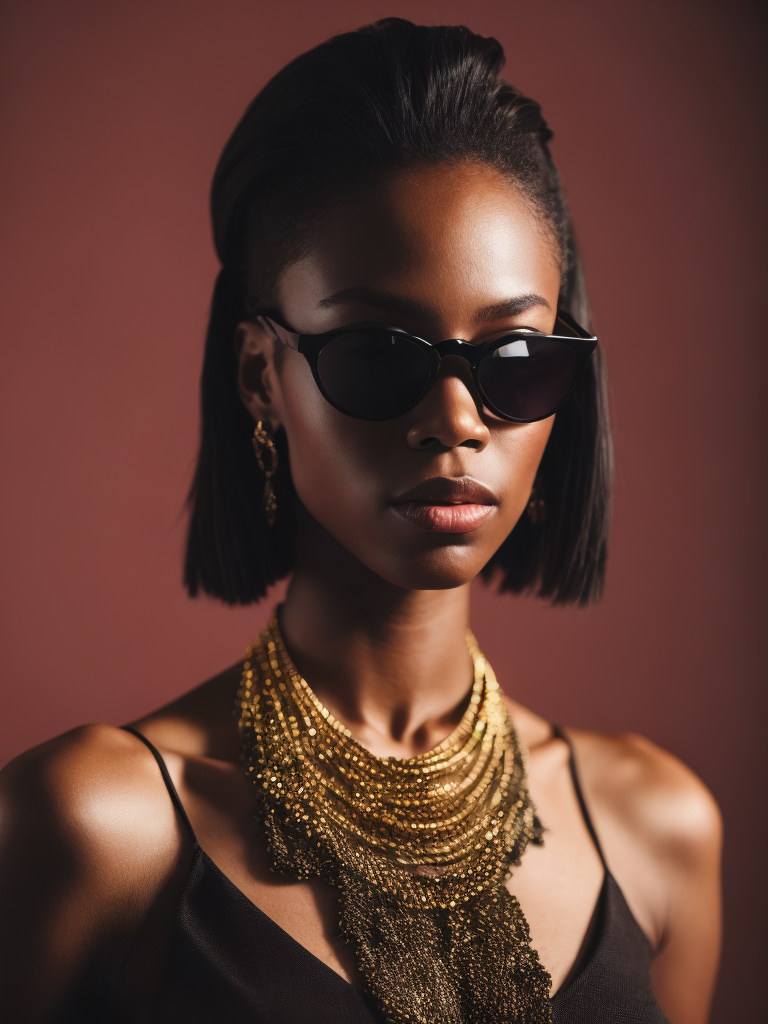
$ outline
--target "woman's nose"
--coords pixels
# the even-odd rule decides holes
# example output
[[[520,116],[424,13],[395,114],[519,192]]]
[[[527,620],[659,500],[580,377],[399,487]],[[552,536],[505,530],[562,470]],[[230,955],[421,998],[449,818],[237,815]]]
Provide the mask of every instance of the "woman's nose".
[[[429,391],[411,414],[414,418],[407,437],[410,446],[417,449],[438,446],[449,449],[461,446],[482,450],[490,440],[490,432],[482,417],[482,403],[476,393],[467,361],[458,357],[448,357],[443,360],[438,377]]]

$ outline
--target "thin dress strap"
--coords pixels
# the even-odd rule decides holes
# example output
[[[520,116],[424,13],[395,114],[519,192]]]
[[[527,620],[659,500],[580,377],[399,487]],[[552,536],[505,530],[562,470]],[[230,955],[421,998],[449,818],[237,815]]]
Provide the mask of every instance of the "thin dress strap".
[[[162,756],[155,746],[141,733],[129,724],[121,727],[125,731],[131,733],[144,743],[154,756],[171,799],[195,846],[199,845],[193,828],[172,780],[166,764]]]
[[[572,742],[565,732],[558,725],[552,725],[553,737],[561,739],[567,744],[569,753],[569,767],[573,786],[585,824],[594,844],[604,868],[608,870],[604,854],[586,804],[578,774]]]

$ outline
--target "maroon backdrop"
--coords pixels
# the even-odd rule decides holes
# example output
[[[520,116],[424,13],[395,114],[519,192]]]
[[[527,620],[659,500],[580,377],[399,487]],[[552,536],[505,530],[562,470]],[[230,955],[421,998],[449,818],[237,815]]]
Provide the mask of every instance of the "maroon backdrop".
[[[208,302],[216,267],[209,237],[207,191],[218,153],[249,99],[288,59],[331,34],[392,13],[425,22],[465,23],[504,42],[510,80],[539,99],[556,134],[554,152],[565,177],[589,273],[595,316],[611,370],[617,450],[618,484],[609,586],[603,606],[591,611],[561,610],[476,590],[476,630],[507,690],[545,715],[569,724],[641,731],[688,761],[714,791],[725,813],[727,926],[724,965],[714,1019],[720,1023],[759,1019],[756,985],[764,963],[764,730],[765,494],[762,458],[766,339],[757,304],[765,282],[765,112],[761,105],[766,34],[753,4],[673,0],[508,2],[295,2],[136,0],[129,2],[6,0],[2,8],[2,120],[3,344],[2,709],[0,760],[83,721],[120,722],[158,705],[236,660],[271,606],[234,610],[184,596],[180,583],[185,498],[197,443],[197,386]]]

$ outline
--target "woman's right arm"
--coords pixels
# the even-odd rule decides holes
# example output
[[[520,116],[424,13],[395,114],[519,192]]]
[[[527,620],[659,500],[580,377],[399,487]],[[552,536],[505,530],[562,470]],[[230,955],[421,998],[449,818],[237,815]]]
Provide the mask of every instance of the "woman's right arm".
[[[0,772],[0,1003],[7,1024],[37,1024],[54,1019],[87,972],[99,970],[135,934],[145,914],[173,873],[178,857],[178,830],[171,805],[150,753],[133,737],[111,726],[84,726],[21,755]]]

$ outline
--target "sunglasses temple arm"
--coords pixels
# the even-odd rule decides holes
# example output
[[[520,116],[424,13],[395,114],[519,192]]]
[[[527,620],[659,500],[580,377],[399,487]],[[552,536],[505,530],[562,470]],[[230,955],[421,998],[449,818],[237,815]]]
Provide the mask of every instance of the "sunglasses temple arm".
[[[259,316],[257,320],[260,324],[273,339],[285,345],[298,351],[300,335],[291,332],[266,316]]]
[[[597,341],[596,335],[591,334],[580,325],[576,321],[568,312],[562,309],[558,309],[557,314],[557,321],[565,325],[574,337],[584,340]]]

